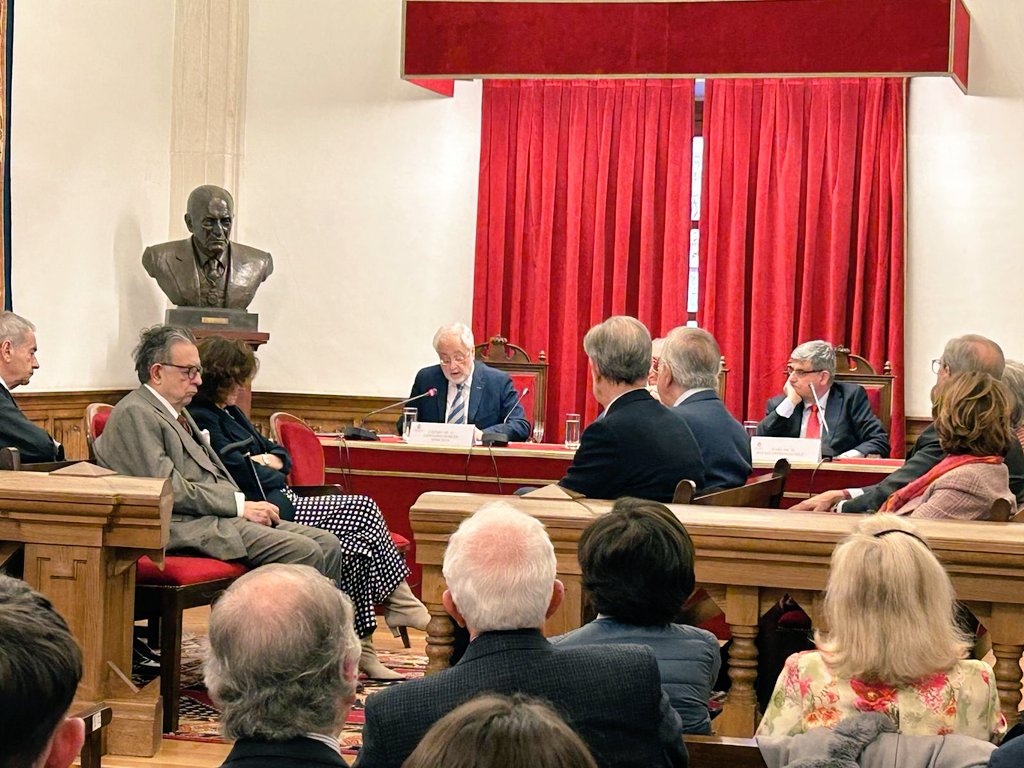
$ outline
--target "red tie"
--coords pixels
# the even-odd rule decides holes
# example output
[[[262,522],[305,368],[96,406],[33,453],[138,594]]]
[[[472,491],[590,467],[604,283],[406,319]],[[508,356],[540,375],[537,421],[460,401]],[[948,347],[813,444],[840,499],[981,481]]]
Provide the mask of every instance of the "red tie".
[[[807,422],[805,434],[805,438],[810,439],[821,439],[821,425],[818,414],[818,407],[815,403],[810,406],[810,415]]]

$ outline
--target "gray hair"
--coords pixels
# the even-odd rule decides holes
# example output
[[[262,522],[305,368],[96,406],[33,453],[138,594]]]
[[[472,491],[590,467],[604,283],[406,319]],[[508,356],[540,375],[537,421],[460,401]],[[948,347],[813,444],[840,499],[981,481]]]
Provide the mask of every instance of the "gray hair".
[[[433,338],[433,346],[436,352],[442,340],[449,336],[455,336],[471,354],[475,349],[474,337],[470,328],[461,322],[457,322],[447,325],[441,326],[436,332]]]
[[[1024,364],[1011,360],[1006,360],[1002,380],[1008,390],[1012,396],[1013,402],[1010,418],[1010,425],[1014,429],[1024,425]]]
[[[205,682],[212,697],[222,708],[222,729],[226,739],[253,738],[270,741],[283,741],[309,733],[333,733],[340,724],[340,703],[350,701],[354,693],[360,645],[353,628],[353,606],[346,595],[312,567],[292,564],[267,564],[237,579],[214,606],[209,623],[210,654],[205,664]]]
[[[443,575],[452,598],[469,627],[478,632],[542,627],[545,620],[556,576],[556,560],[553,546],[543,526],[539,521],[504,502],[493,502],[482,507],[462,522],[449,539],[443,562]]]
[[[18,347],[22,346],[28,333],[36,330],[35,326],[30,322],[24,318],[10,311],[4,311],[0,313],[0,344],[6,341],[10,341],[13,346]]]
[[[0,712],[4,713],[0,721],[0,765],[4,768],[28,768],[35,765],[72,702],[82,673],[82,654],[64,619],[56,612],[48,599],[32,589],[23,581],[0,574]]]
[[[829,372],[829,382],[834,378],[836,369],[836,356],[834,347],[828,342],[823,340],[815,340],[801,343],[791,352],[790,359],[793,360],[809,362],[813,370]]]
[[[715,389],[718,385],[718,378],[721,367],[721,351],[712,334],[703,329],[681,326],[670,331],[665,340],[660,359],[662,365],[668,365],[674,382],[683,389],[708,388]]]
[[[633,384],[647,379],[652,359],[652,340],[647,328],[638,319],[628,316],[612,316],[589,330],[584,337],[583,348],[601,376],[615,383]]]
[[[144,384],[150,381],[150,369],[153,364],[167,361],[170,355],[171,348],[174,344],[183,343],[195,344],[195,339],[191,332],[184,328],[167,325],[157,325],[145,329],[141,332],[139,343],[132,352],[136,372],[140,382]]]
[[[967,334],[948,341],[942,355],[942,361],[948,369],[950,374],[977,371],[987,373],[997,380],[1002,378],[1005,366],[1005,358],[1000,346],[993,341],[983,336],[975,334]]]

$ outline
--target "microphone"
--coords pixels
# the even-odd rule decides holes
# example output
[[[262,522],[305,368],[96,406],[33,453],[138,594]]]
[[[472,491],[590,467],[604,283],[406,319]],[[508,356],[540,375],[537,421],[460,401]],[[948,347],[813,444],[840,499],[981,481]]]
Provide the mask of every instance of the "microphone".
[[[502,432],[494,431],[493,428],[482,433],[481,441],[482,445],[489,446],[507,446],[509,442],[509,436]],[[521,401],[529,391],[529,387],[526,387],[518,396],[501,423],[502,425],[506,424],[509,418]]]
[[[814,400],[819,412],[819,418],[821,426],[824,431],[821,440],[821,452],[823,461],[833,459],[835,454],[831,446],[831,434],[825,416],[825,409],[819,398],[813,383],[810,383],[810,388]]]
[[[375,431],[361,426],[352,426],[343,428],[342,435],[345,440],[357,440],[378,441],[379,437]],[[436,396],[438,390],[432,387],[422,394],[393,403],[372,411],[359,419],[357,423],[361,424],[369,417],[382,412],[423,398]]]

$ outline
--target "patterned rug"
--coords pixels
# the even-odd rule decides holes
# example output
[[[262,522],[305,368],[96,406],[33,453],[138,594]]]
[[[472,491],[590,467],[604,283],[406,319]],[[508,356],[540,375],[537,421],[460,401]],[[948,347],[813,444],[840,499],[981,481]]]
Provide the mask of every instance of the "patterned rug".
[[[220,715],[203,686],[201,668],[206,646],[206,638],[202,636],[186,635],[183,639],[182,656],[182,688],[180,702],[179,729],[173,734],[165,734],[163,738],[206,743],[224,743],[219,731]],[[395,683],[361,679],[356,702],[351,709],[342,732],[339,737],[344,755],[354,756],[361,745],[361,734],[364,721],[364,706],[366,697]],[[379,657],[384,664],[398,671],[410,679],[422,676],[427,663],[427,656],[397,651],[392,653],[380,652]]]

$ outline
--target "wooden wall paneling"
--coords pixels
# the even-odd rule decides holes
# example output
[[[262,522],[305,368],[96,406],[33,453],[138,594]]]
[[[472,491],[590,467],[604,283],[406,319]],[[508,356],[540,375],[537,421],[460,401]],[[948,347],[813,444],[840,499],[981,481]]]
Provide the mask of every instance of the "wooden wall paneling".
[[[83,419],[86,406],[92,402],[103,402],[115,404],[128,393],[128,389],[107,389],[101,390],[50,392],[25,392],[15,391],[15,398],[19,406],[28,418],[45,429],[65,447],[65,457],[69,460],[88,460],[88,451]]]

